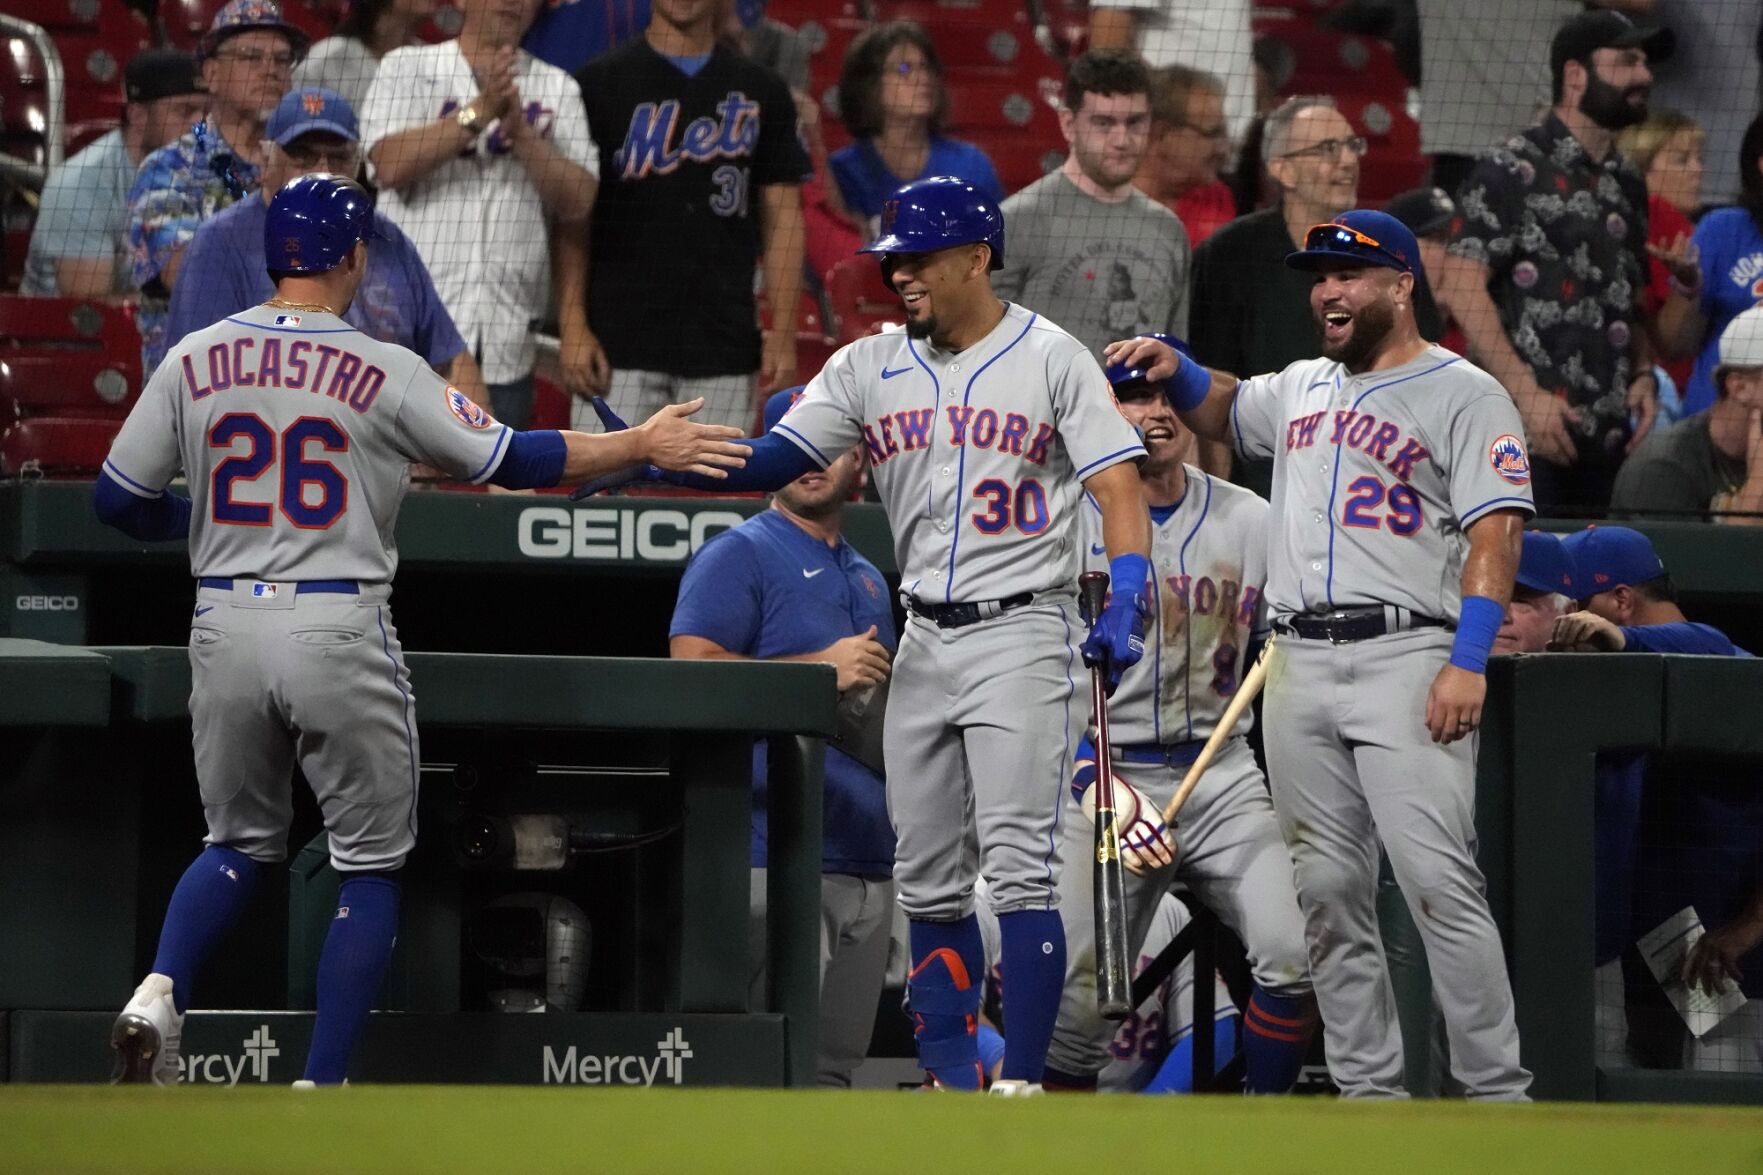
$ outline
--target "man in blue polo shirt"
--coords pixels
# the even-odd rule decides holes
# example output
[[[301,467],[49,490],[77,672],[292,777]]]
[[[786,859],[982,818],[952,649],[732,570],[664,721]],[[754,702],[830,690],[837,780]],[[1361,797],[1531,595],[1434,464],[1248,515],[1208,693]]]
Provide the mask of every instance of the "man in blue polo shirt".
[[[165,334],[166,346],[175,345],[183,336],[266,300],[276,292],[265,259],[264,226],[270,201],[286,182],[305,174],[327,171],[354,178],[361,163],[356,115],[342,95],[328,89],[306,88],[289,92],[277,104],[266,125],[267,155],[259,194],[239,200],[202,224],[185,251],[181,272],[192,279],[174,285]],[[381,214],[373,218],[379,238],[368,242],[367,274],[344,319],[371,337],[412,349],[479,405],[489,404],[477,365],[437,294],[425,265],[409,239]]]
[[[841,697],[849,703],[886,681],[897,640],[890,595],[882,574],[841,536],[844,508],[865,477],[863,449],[857,445],[825,468],[807,474],[774,493],[770,508],[708,542],[692,560],[683,578],[670,631],[671,654],[674,658],[821,662],[834,664]],[[866,1056],[887,961],[894,900],[892,873],[895,842],[881,774],[830,745],[825,764],[823,867],[821,894],[821,1001],[818,1085],[848,1088],[853,1070]],[[752,824],[752,930],[755,995],[763,981],[767,849],[766,742],[755,743]],[[764,421],[769,432],[801,392],[800,387],[777,392],[767,402]]]
[[[1628,945],[1689,905],[1709,928],[1744,920],[1763,877],[1763,812],[1751,772],[1716,759],[1606,751],[1598,756],[1596,776],[1597,959],[1599,966],[1600,1040],[1614,1041],[1622,1035],[1607,1013],[1626,977],[1630,1035],[1631,1059],[1677,1065],[1681,1021],[1661,1008],[1647,1018],[1657,987]],[[1558,619],[1550,647],[1576,651],[1675,653],[1750,657],[1720,630],[1685,618],[1665,567],[1644,533],[1623,526],[1597,526],[1568,535],[1561,544],[1571,557],[1583,611]],[[1763,1018],[1753,1011],[1730,1017],[1704,1038],[1682,1037],[1681,1063],[1689,1068],[1763,1070]],[[1744,955],[1742,988],[1748,996],[1763,996],[1763,954],[1753,942],[1733,954]],[[1659,1044],[1661,1026],[1669,1036]]]

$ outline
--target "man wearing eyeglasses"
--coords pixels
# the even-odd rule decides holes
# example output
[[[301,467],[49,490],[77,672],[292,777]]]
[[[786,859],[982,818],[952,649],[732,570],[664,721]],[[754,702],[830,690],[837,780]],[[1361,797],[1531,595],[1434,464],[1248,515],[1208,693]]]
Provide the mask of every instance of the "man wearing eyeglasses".
[[[1360,163],[1368,146],[1328,97],[1292,97],[1267,117],[1264,140],[1265,167],[1281,194],[1277,205],[1234,220],[1196,249],[1189,341],[1202,364],[1242,376],[1281,369],[1316,354],[1320,343],[1309,302],[1311,281],[1285,265],[1286,254],[1303,246],[1308,229],[1356,206]],[[1424,274],[1416,273],[1413,309],[1421,336],[1434,342],[1443,335],[1443,326]],[[1264,461],[1246,461],[1240,453],[1235,479],[1267,497],[1272,467]]]
[[[1414,317],[1420,249],[1412,232],[1387,212],[1354,209],[1312,227],[1285,262],[1310,285],[1309,311],[1322,339],[1320,355],[1247,380],[1202,368],[1155,339],[1111,344],[1109,362],[1144,366],[1192,430],[1275,463],[1265,599],[1277,637],[1265,692],[1266,750],[1273,801],[1292,859],[1331,1075],[1347,1097],[1406,1097],[1403,1048],[1376,909],[1380,841],[1421,935],[1449,1038],[1452,1073],[1472,1099],[1526,1101],[1530,1075],[1523,1067],[1505,958],[1474,854],[1475,742],[1486,694],[1485,668],[1512,594],[1525,519],[1535,513],[1518,411],[1493,377],[1422,337]]]
[[[362,163],[356,114],[342,95],[328,89],[304,88],[287,93],[268,120],[263,147],[265,160],[258,197],[241,200],[204,223],[187,248],[184,261],[200,279],[181,283],[174,289],[165,336],[170,347],[187,335],[264,301],[276,292],[265,262],[264,227],[271,199],[291,180],[305,174],[330,173],[353,179]],[[374,214],[375,239],[369,239],[365,275],[343,319],[372,338],[411,349],[480,406],[490,406],[478,366],[439,297],[419,253],[407,237],[383,215]]]
[[[141,291],[136,320],[142,335],[143,374],[150,377],[168,348],[165,323],[187,245],[205,220],[257,188],[264,159],[262,143],[266,121],[290,86],[293,66],[303,58],[311,40],[303,31],[284,21],[275,0],[232,0],[215,15],[199,53],[203,81],[209,93],[208,118],[189,133],[146,157],[130,191],[128,238],[135,286]]]
[[[1231,139],[1223,108],[1224,84],[1214,76],[1182,65],[1152,71],[1150,94],[1151,129],[1149,145],[1133,183],[1142,191],[1176,212],[1195,248],[1236,216],[1234,197],[1219,176],[1230,157]]]

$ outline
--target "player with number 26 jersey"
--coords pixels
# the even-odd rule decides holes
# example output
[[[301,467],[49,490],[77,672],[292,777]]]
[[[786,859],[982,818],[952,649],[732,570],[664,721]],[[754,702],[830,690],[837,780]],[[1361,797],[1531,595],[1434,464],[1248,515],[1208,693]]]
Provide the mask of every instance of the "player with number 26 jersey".
[[[352,580],[387,584],[397,568],[393,523],[408,486],[408,466],[386,456],[429,464],[477,483],[492,476],[507,448],[511,432],[433,372],[414,352],[369,338],[333,314],[258,306],[186,336],[152,377],[111,450],[104,471],[126,485],[156,494],[182,467],[190,490],[192,571],[197,578],[247,576],[262,580]]]

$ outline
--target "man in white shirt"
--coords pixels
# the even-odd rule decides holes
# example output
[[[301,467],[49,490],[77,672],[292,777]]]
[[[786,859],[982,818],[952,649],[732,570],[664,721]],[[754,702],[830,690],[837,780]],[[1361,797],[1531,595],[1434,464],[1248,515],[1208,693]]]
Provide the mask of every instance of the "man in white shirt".
[[[1232,139],[1239,142],[1255,112],[1255,75],[1250,0],[1095,0],[1090,9],[1089,48],[1136,48],[1152,68],[1181,65],[1207,72],[1225,81],[1225,113]]]
[[[394,50],[383,59],[362,111],[363,139],[381,193],[379,207],[418,247],[443,302],[480,364],[496,419],[522,429],[530,422],[535,351],[531,325],[546,312],[551,276],[550,248],[561,232],[577,232],[592,206],[598,178],[598,155],[590,138],[579,87],[569,75],[517,47],[536,14],[539,0],[522,0],[513,7],[490,0],[464,0],[462,32],[454,42]]]

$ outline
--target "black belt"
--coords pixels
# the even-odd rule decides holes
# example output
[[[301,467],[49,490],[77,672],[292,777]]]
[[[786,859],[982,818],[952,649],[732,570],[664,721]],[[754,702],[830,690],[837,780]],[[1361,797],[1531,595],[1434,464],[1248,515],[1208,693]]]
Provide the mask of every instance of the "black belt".
[[[1123,762],[1138,764],[1158,764],[1170,767],[1185,767],[1191,765],[1205,745],[1205,739],[1167,744],[1151,743],[1111,747],[1113,757]]]
[[[914,596],[906,596],[906,607],[912,613],[931,622],[944,629],[964,627],[999,615],[1010,610],[1031,603],[1034,593],[1024,592],[1003,599],[965,603],[932,604],[921,600]]]
[[[1305,639],[1327,640],[1336,644],[1355,642],[1417,628],[1450,628],[1454,626],[1441,619],[1419,615],[1398,608],[1398,620],[1393,626],[1384,606],[1366,606],[1340,609],[1325,613],[1297,614],[1274,622],[1275,631]]]
[[[316,580],[298,582],[295,586],[295,595],[302,595],[318,593],[343,594],[359,594],[360,588],[357,580]],[[233,578],[219,577],[203,577],[198,580],[199,587],[229,591],[233,589],[234,582]]]

